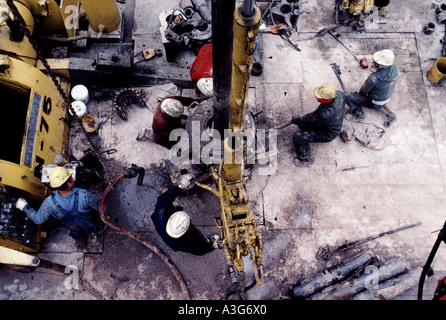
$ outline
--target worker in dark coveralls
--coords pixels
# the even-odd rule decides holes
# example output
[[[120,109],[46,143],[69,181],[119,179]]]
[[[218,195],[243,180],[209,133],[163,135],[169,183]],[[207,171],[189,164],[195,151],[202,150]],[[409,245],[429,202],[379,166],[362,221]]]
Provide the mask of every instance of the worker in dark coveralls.
[[[173,203],[182,191],[189,185],[191,177],[187,173],[178,186],[173,186],[158,197],[154,212],[151,217],[157,231],[162,239],[172,250],[186,252],[199,256],[204,255],[218,248],[218,241],[219,237],[217,235],[207,238],[191,223],[191,220],[187,213],[183,211],[181,207],[175,207]]]
[[[395,57],[393,51],[388,49],[384,49],[373,54],[373,59],[374,66],[377,68],[377,71],[371,74],[360,89],[359,93],[351,93],[347,95],[347,102],[349,109],[346,118],[353,121],[362,122],[365,117],[362,106],[380,111],[387,117],[387,121],[384,122],[384,126],[388,127],[396,121],[397,117],[387,106],[387,103],[390,99],[394,91],[397,81],[399,73],[399,68],[394,62]]]
[[[337,91],[334,85],[330,83],[326,83],[314,89],[314,93],[316,98],[320,104],[316,110],[302,116],[292,116],[292,122],[298,126],[300,130],[295,132],[293,136],[293,141],[297,154],[297,165],[311,165],[314,161],[310,145],[309,143],[320,142],[329,142],[335,139],[341,133],[346,98],[343,92]]]
[[[25,212],[28,218],[36,224],[41,224],[47,221],[52,217],[61,221],[62,224],[70,230],[69,234],[76,242],[79,247],[84,248],[87,244],[89,234],[102,232],[105,228],[105,225],[99,216],[98,209],[100,198],[84,189],[74,187],[75,181],[72,175],[75,170],[62,167],[57,167],[51,171],[49,176],[50,186],[55,190],[53,194],[45,199],[40,207],[37,211],[29,206],[25,199],[21,198],[16,201],[16,208]]]

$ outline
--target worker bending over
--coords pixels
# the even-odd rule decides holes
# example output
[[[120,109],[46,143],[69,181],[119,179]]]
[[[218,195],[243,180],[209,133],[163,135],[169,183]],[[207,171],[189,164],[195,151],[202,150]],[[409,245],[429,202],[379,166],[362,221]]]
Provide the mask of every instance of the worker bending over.
[[[314,94],[317,100],[320,104],[316,110],[303,116],[292,116],[292,122],[298,126],[300,130],[295,132],[293,136],[293,141],[297,154],[298,165],[311,165],[314,160],[309,143],[320,142],[329,142],[333,140],[341,133],[346,97],[341,91],[337,91],[334,85],[330,83],[326,83],[314,89]]]
[[[183,189],[187,187],[190,182],[190,175],[184,175],[184,177],[178,186],[174,186],[170,188],[158,197],[154,212],[151,217],[157,231],[161,238],[169,247],[175,251],[187,252],[196,255],[204,255],[218,248],[218,241],[219,237],[217,235],[207,238],[191,223],[191,220],[187,213],[183,211],[181,207],[175,207],[173,203]]]
[[[72,175],[74,170],[61,167],[56,167],[49,175],[50,186],[55,190],[53,194],[45,199],[40,207],[37,211],[29,206],[26,200],[22,198],[18,199],[16,203],[16,208],[25,212],[28,218],[36,224],[41,224],[47,221],[52,217],[60,220],[62,224],[70,230],[69,234],[76,242],[79,247],[83,248],[87,245],[89,233],[99,233],[105,229],[105,225],[99,216],[98,209],[100,198],[96,196],[84,189],[74,187],[75,181]]]
[[[351,93],[347,95],[347,103],[350,109],[346,117],[349,120],[358,122],[362,122],[365,117],[362,106],[377,110],[381,112],[387,117],[387,121],[384,122],[384,126],[388,127],[396,121],[397,117],[387,106],[387,104],[394,91],[399,73],[399,68],[394,62],[394,51],[387,49],[376,52],[373,56],[373,61],[374,65],[377,69],[377,71],[371,74],[360,89],[359,93]]]

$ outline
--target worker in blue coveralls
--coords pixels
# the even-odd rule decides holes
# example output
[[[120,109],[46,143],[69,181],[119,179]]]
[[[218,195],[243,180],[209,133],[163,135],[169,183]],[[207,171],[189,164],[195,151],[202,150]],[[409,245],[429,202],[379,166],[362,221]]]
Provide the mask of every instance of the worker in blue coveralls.
[[[16,208],[24,212],[30,220],[37,224],[41,224],[47,221],[52,217],[61,221],[62,224],[70,230],[69,234],[76,242],[79,247],[83,248],[87,245],[89,233],[99,233],[105,229],[105,225],[99,216],[98,209],[100,198],[84,189],[74,187],[75,181],[72,175],[75,170],[62,167],[57,167],[51,171],[49,176],[50,186],[55,190],[53,194],[45,199],[40,207],[37,211],[29,206],[26,200],[22,198],[18,199],[16,203]]]

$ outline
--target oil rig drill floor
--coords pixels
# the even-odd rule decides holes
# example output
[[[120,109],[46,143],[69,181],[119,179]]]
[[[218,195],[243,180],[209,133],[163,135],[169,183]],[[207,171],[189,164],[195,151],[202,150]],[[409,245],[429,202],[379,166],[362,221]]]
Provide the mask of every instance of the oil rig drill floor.
[[[367,148],[356,139],[347,144],[339,138],[328,144],[312,144],[315,163],[308,167],[297,167],[293,162],[295,154],[291,136],[297,127],[291,126],[279,131],[277,165],[275,172],[269,175],[259,175],[260,165],[248,169],[246,185],[259,230],[264,239],[263,263],[264,269],[264,283],[247,291],[248,299],[259,300],[291,299],[290,288],[297,283],[369,249],[384,262],[396,257],[404,261],[409,271],[423,266],[445,220],[446,180],[446,112],[444,108],[445,84],[433,85],[428,80],[426,74],[441,53],[444,28],[435,21],[435,8],[441,1],[391,0],[388,17],[376,28],[360,33],[347,26],[336,29],[342,41],[357,56],[372,61],[372,53],[379,49],[388,48],[394,50],[401,77],[388,107],[398,115],[398,120],[389,129],[385,147],[380,150]],[[118,117],[113,106],[113,98],[118,91],[129,87],[105,88],[90,84],[89,112],[99,120],[100,125],[94,140],[103,154],[113,174],[134,163],[146,169],[143,186],[136,186],[136,179],[123,180],[110,196],[109,215],[122,226],[146,238],[165,252],[183,275],[192,298],[196,300],[223,300],[230,283],[223,250],[218,250],[201,257],[173,251],[161,242],[150,219],[157,196],[172,185],[167,168],[169,151],[153,142],[135,140],[141,131],[151,127],[153,113],[159,100],[173,93],[194,98],[195,93],[191,86],[178,85],[189,81],[189,70],[195,54],[184,52],[172,63],[167,62],[164,55],[137,64],[154,73],[155,82],[131,86],[144,93],[147,108],[129,108],[127,122]],[[80,273],[78,286],[67,284],[67,278],[39,269],[25,272],[5,265],[0,266],[0,300],[180,300],[184,298],[172,274],[157,256],[138,242],[110,228],[95,239],[91,238],[87,249],[79,250],[65,228],[57,228],[43,245],[41,256],[58,263],[76,266]],[[330,65],[335,62],[340,68],[347,91],[357,91],[373,69],[362,69],[352,55],[329,34],[312,37],[324,27],[333,25],[333,1],[315,0],[301,5],[310,12],[299,16],[297,28],[290,38],[301,47],[299,52],[276,34],[261,32],[259,36],[263,73],[250,79],[248,109],[260,124],[271,127],[315,109],[317,105],[312,89],[329,81],[342,89]],[[159,29],[158,13],[180,6],[176,0],[150,1],[150,11],[145,0],[128,0],[118,6],[133,13],[133,34],[136,54],[148,47],[163,50]],[[213,221],[213,216],[219,216],[219,205],[214,196],[207,191],[195,188],[176,200],[191,215],[193,223],[207,236],[219,233]],[[336,253],[328,260],[317,259],[316,254],[322,245],[336,246],[420,221],[420,226],[365,243],[341,253]],[[424,299],[431,299],[438,281],[446,275],[446,249],[440,247],[432,266],[436,273],[426,280]],[[80,157],[88,147],[75,124],[72,129],[71,151],[74,157]],[[381,127],[385,119],[372,110],[365,109],[366,121]],[[396,300],[416,300],[416,286],[392,298]],[[428,36],[422,28],[429,22],[436,24],[436,31]],[[247,282],[253,279],[247,263]],[[266,8],[268,2],[258,2],[259,9]],[[100,188],[92,187],[92,191],[100,195]]]

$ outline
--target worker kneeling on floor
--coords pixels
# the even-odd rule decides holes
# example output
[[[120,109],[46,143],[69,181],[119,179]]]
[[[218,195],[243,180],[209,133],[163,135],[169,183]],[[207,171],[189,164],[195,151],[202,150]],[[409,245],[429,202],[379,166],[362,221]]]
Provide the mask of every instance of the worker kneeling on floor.
[[[373,58],[374,65],[378,70],[370,75],[360,89],[359,93],[351,93],[347,95],[347,103],[350,109],[346,116],[346,119],[357,122],[361,122],[365,119],[365,115],[362,109],[362,106],[380,111],[387,117],[387,121],[384,122],[384,126],[388,127],[396,121],[397,117],[387,106],[387,102],[390,100],[395,88],[399,73],[399,68],[394,62],[395,56],[392,50],[386,49],[374,53]]]
[[[16,201],[16,208],[23,211],[28,217],[32,221],[37,224],[41,224],[47,221],[52,217],[61,221],[62,224],[70,230],[69,235],[76,240],[77,245],[82,248],[86,246],[89,233],[99,233],[105,229],[105,225],[99,216],[98,209],[100,198],[84,189],[74,187],[75,181],[72,175],[74,170],[62,167],[56,167],[49,175],[50,186],[55,190],[53,194],[45,199],[40,207],[37,211],[29,206],[25,199],[21,198]]]
[[[175,251],[187,252],[192,254],[201,256],[219,248],[219,238],[217,234],[207,238],[193,225],[188,214],[184,212],[182,207],[176,207],[172,204],[179,195],[190,183],[191,176],[186,173],[178,186],[173,186],[158,197],[154,212],[151,217],[157,231],[161,238],[169,247]]]
[[[329,142],[335,139],[341,133],[344,113],[344,108],[346,99],[345,94],[337,90],[332,83],[326,83],[314,89],[314,93],[317,100],[320,104],[316,110],[303,116],[292,116],[292,123],[298,125],[300,131],[296,131],[293,136],[293,141],[297,154],[297,161],[296,165],[311,165],[314,161],[310,145],[309,143],[320,142]]]

